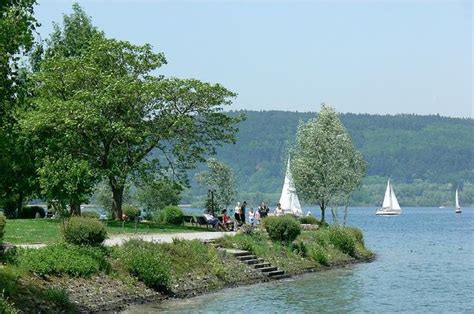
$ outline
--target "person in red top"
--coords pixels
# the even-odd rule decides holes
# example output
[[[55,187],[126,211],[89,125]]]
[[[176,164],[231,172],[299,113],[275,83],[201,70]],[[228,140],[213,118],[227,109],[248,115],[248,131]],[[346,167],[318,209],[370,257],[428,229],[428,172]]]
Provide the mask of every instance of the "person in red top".
[[[221,213],[222,213],[222,224],[227,227],[228,222],[229,224],[231,223],[231,219],[230,216],[227,215],[227,209],[224,208]]]

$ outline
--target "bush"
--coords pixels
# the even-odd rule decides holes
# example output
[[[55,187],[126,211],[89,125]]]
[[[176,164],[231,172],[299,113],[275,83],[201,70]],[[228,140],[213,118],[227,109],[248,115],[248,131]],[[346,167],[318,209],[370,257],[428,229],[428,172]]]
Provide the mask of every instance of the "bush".
[[[291,216],[283,216],[279,217],[275,216],[263,218],[263,224],[271,239],[276,241],[287,242],[292,242],[301,232],[301,228],[299,222]]]
[[[180,225],[182,224],[184,219],[184,215],[182,210],[180,207],[176,206],[168,206],[163,209],[163,222],[166,224],[176,225]]]
[[[11,314],[21,313],[17,310],[16,310],[12,304],[7,301],[9,300],[2,295],[2,291],[0,291],[0,313]]]
[[[168,259],[160,250],[157,244],[152,243],[141,240],[130,240],[123,245],[122,247],[118,248],[119,252],[119,257],[129,272],[150,287],[159,290],[166,291],[169,289],[171,266]]]
[[[96,212],[92,211],[88,211],[84,212],[81,212],[81,217],[88,218],[99,219],[100,215]]]
[[[109,266],[105,258],[103,249],[96,247],[78,246],[62,243],[64,244],[56,244],[37,249],[27,249],[19,250],[17,260],[18,267],[41,276],[48,275],[61,275],[66,274],[77,277],[86,277],[99,272],[102,270],[107,270]]]
[[[64,239],[67,243],[79,245],[100,245],[105,239],[107,235],[106,230],[104,226],[101,222],[96,219],[81,217],[72,217],[67,221],[62,229]]]
[[[329,257],[327,252],[323,247],[318,244],[312,246],[308,255],[314,260],[320,264],[325,266],[329,266]]]
[[[304,216],[306,217],[301,217],[300,219],[300,223],[303,224],[307,224],[316,225],[318,224],[318,220],[315,217],[311,216]]]
[[[306,257],[307,255],[307,248],[304,242],[300,241],[293,241],[291,245],[291,250],[295,253],[303,257]]]
[[[46,217],[45,216],[45,211],[43,207],[37,206],[25,206],[21,208],[18,218],[29,219],[36,218],[37,213],[39,213],[39,217],[42,218]]]
[[[6,220],[5,215],[4,217],[3,213],[0,213],[0,245],[3,241],[3,238],[5,230]]]
[[[356,240],[351,231],[345,228],[337,227],[331,227],[329,231],[329,239],[332,244],[337,248],[344,253],[350,255],[348,256],[356,257]]]
[[[122,211],[124,215],[126,215],[128,220],[131,221],[135,221],[136,218],[140,216],[140,210],[138,207],[129,205],[125,205],[127,206],[124,206]]]

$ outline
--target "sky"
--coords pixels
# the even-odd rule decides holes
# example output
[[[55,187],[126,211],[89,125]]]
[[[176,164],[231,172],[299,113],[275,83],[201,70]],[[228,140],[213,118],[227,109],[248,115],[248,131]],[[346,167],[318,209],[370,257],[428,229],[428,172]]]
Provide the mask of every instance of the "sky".
[[[229,109],[309,111],[318,111],[321,103],[331,104],[340,112],[380,114],[412,113],[417,114],[436,114],[455,117],[473,117],[473,5],[470,1],[222,1],[82,0],[77,1],[92,19],[93,23],[108,36],[138,44],[150,43],[157,52],[164,52],[168,62],[157,73],[182,78],[194,78],[213,83],[220,83],[238,95]],[[51,31],[53,21],[61,23],[63,14],[71,14],[72,0],[38,0],[35,14],[42,25],[39,30],[40,38],[45,39]]]

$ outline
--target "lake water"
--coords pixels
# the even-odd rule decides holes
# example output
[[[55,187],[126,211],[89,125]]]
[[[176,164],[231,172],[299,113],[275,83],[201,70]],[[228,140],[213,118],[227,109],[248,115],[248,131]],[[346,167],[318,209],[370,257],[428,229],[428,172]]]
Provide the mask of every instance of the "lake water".
[[[355,265],[350,267],[305,275],[285,280],[223,290],[218,292],[185,300],[171,301],[156,305],[137,306],[130,309],[129,313],[178,312],[238,312],[242,313],[295,312],[313,313],[320,312],[358,312],[381,313],[385,312],[450,313],[474,313],[474,208],[463,208],[463,214],[455,214],[452,208],[404,208],[402,215],[395,217],[376,217],[374,208],[352,208],[350,212],[349,223],[364,230],[366,245],[377,254],[377,258],[373,263]]]

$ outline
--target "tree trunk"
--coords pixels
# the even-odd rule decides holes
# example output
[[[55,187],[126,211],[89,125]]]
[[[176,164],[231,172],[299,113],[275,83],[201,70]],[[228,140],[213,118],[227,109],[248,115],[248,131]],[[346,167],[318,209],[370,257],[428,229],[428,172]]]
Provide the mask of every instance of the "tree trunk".
[[[73,216],[79,216],[81,215],[81,211],[80,204],[76,203],[72,201],[71,203],[70,201],[70,215]]]
[[[16,213],[15,215],[17,218],[22,209],[24,198],[23,192],[20,191],[18,195],[16,207]]]
[[[324,201],[322,201],[320,202],[321,214],[321,222],[325,222],[325,212],[326,206]]]
[[[112,209],[112,214],[114,219],[117,220],[122,220],[122,206],[123,200],[124,184],[118,184],[116,179],[111,179],[110,181],[112,193],[113,194]]]

